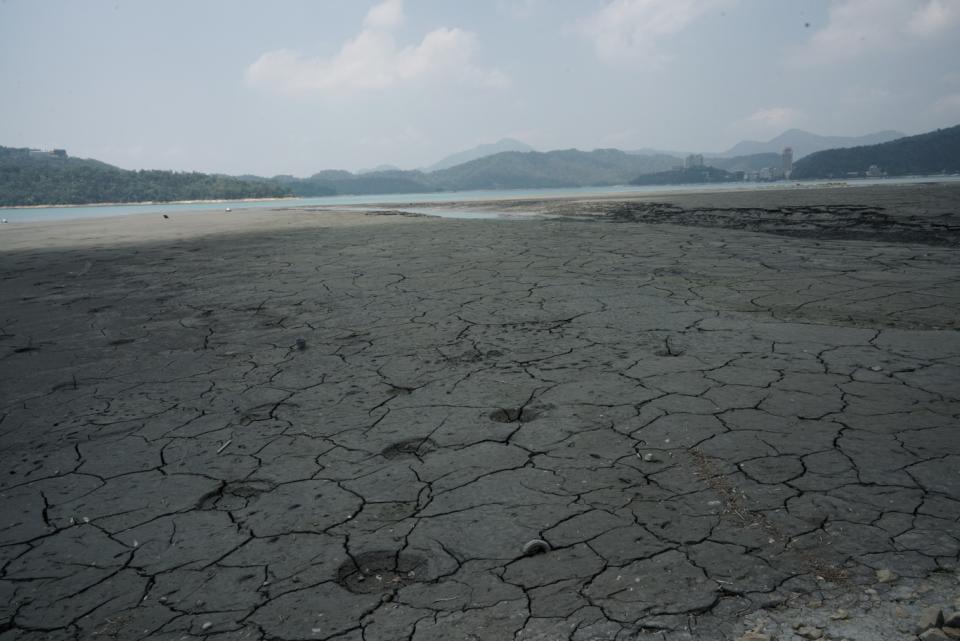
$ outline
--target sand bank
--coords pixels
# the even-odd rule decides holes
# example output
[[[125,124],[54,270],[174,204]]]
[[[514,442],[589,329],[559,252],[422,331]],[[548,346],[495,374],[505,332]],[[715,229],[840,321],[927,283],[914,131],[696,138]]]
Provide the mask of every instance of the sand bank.
[[[35,248],[104,247],[142,243],[183,240],[221,234],[261,233],[354,226],[369,226],[384,223],[402,223],[414,221],[414,217],[371,215],[348,211],[329,210],[321,212],[307,210],[269,208],[226,211],[179,212],[168,214],[143,214],[98,218],[37,222],[9,223],[0,227],[0,251]]]

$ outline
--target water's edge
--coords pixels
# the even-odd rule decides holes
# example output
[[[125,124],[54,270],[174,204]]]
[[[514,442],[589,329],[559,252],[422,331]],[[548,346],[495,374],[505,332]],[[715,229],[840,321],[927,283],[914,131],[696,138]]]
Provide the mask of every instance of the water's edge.
[[[372,205],[401,202],[412,204],[395,208],[405,211],[414,211],[413,203],[427,203],[474,202],[532,198],[599,197],[650,195],[665,193],[743,190],[797,189],[833,186],[844,187],[952,182],[960,182],[960,176],[927,176],[899,178],[862,179],[842,181],[830,180],[782,183],[709,183],[692,185],[622,186],[507,190],[489,190],[370,195],[332,196],[309,198],[254,199],[232,201],[196,201],[172,203],[154,203],[0,208],[0,218],[12,223],[50,221],[146,214],[200,212],[230,209],[235,210],[277,207],[290,208],[314,206],[334,206]],[[449,217],[495,218],[500,216],[492,211],[489,215],[472,214],[466,217],[452,209],[430,211],[415,210],[419,213]]]

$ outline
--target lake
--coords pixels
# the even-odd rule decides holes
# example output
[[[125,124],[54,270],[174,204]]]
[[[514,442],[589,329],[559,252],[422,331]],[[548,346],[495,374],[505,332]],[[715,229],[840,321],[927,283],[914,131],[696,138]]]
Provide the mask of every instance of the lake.
[[[960,176],[943,176],[811,181],[798,182],[748,183],[743,182],[682,185],[633,186],[628,185],[600,187],[556,188],[510,190],[490,190],[397,194],[332,196],[309,198],[292,198],[258,201],[234,201],[143,204],[93,205],[23,208],[0,208],[0,218],[13,222],[47,221],[145,214],[198,212],[229,209],[238,210],[254,208],[353,205],[375,205],[379,203],[421,203],[455,201],[476,202],[528,198],[547,198],[652,194],[666,192],[688,192],[724,190],[804,188],[817,185],[845,183],[850,186],[858,186],[947,182],[960,182]],[[414,211],[445,217],[467,218],[498,217],[495,213],[488,216],[475,212],[465,212],[454,209],[430,210],[407,207],[396,207],[401,210]]]

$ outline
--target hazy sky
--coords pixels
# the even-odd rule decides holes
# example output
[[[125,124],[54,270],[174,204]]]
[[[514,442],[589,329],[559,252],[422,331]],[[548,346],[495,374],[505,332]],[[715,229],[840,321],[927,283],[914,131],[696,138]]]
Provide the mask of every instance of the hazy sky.
[[[427,165],[450,153],[509,135],[541,149],[614,147],[722,151],[743,138],[767,139],[792,126],[832,135],[857,135],[888,128],[913,133],[960,123],[960,0],[388,0],[378,3],[359,0],[250,1],[232,0],[0,0],[0,145],[63,147],[72,155],[97,158],[127,168],[163,168],[241,173],[308,175],[324,168],[356,169],[387,163],[409,168]]]

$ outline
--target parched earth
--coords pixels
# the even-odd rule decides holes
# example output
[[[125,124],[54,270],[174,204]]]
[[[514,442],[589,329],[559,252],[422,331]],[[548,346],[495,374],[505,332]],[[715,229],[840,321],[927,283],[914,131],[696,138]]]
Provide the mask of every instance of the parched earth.
[[[0,252],[0,639],[328,639],[332,641],[736,639],[751,627],[784,641],[812,632],[790,625],[799,611],[827,637],[871,640],[912,638],[916,607],[960,597],[957,576],[960,541],[960,253],[947,242],[803,239],[719,227],[655,225],[611,215],[598,220],[473,221],[437,220],[229,235],[118,247]],[[849,616],[826,616],[842,605]]]

